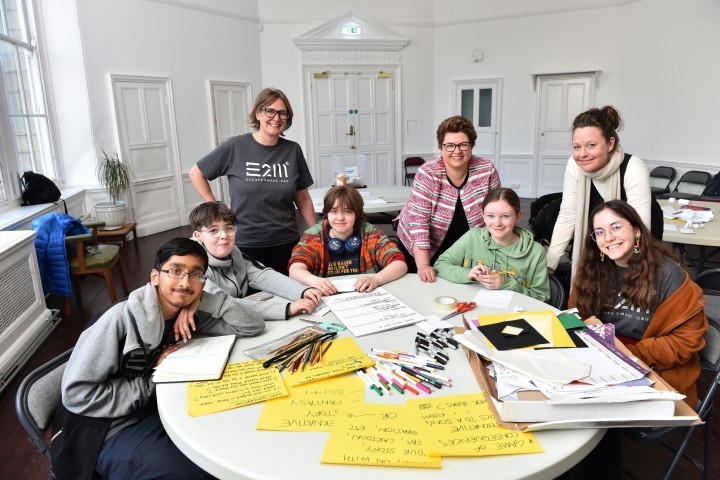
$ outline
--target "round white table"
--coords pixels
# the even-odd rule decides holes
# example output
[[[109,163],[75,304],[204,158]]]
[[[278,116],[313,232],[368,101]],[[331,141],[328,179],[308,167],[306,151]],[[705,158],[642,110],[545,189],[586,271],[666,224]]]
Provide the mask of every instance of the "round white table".
[[[551,479],[567,471],[584,458],[602,438],[605,429],[549,430],[534,433],[545,453],[483,457],[443,457],[442,469],[406,468],[383,468],[367,466],[320,464],[320,458],[330,433],[260,431],[255,428],[263,406],[258,404],[198,417],[190,417],[187,412],[186,385],[182,383],[157,385],[158,407],[163,424],[170,437],[185,455],[208,472],[221,479],[258,479],[366,480],[376,476],[385,480],[413,480],[460,479],[477,477],[505,479]],[[480,286],[455,284],[440,279],[434,284],[422,284],[416,276],[409,274],[384,287],[423,315],[445,315],[433,308],[433,298],[449,294],[461,301],[471,301]],[[447,373],[453,378],[453,387],[435,391],[432,395],[453,395],[478,392],[479,388],[462,350],[447,350],[450,356]],[[357,343],[367,352],[372,348],[413,350],[417,327],[410,326],[398,329],[356,338]],[[266,331],[260,337],[238,338],[232,351],[230,362],[249,360],[242,351],[307,325],[295,318],[288,321],[266,322]],[[541,302],[521,294],[515,293],[509,307],[522,306],[526,311],[552,308]],[[379,397],[368,388],[365,399],[366,403],[381,402],[403,403],[402,395]],[[467,314],[468,318],[484,313],[503,313],[503,310],[479,307]],[[457,325],[463,323],[459,315],[449,321]],[[322,320],[337,319],[330,312]],[[346,330],[342,335],[350,335]]]

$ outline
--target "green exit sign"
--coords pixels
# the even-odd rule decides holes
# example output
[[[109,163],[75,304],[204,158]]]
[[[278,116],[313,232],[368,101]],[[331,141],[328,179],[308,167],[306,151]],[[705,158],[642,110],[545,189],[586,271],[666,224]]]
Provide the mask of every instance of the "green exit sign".
[[[347,27],[342,27],[342,30],[341,30],[344,35],[361,35],[362,32],[361,27],[355,26],[345,26]]]

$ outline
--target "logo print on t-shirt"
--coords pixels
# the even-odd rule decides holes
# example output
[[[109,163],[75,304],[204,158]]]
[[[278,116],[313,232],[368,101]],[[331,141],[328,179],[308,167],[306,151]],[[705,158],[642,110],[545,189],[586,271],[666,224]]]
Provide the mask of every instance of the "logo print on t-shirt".
[[[280,164],[261,164],[257,162],[246,162],[246,173],[247,177],[259,177],[265,179],[263,180],[278,181],[287,180],[288,176],[288,163]]]

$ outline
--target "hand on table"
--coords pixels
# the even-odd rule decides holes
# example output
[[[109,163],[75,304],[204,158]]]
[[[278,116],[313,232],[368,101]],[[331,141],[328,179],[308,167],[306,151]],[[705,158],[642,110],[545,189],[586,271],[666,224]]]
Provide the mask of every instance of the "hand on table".
[[[311,314],[314,310],[317,305],[312,299],[307,298],[303,298],[293,302],[289,304],[288,315],[292,316],[296,314]]]
[[[170,354],[175,351],[176,351],[181,348],[181,344],[175,344],[167,347],[163,349],[154,366],[155,367],[159,366],[164,359]]]
[[[354,285],[354,289],[359,292],[370,292],[376,288],[380,285],[376,275],[369,275],[365,276],[362,276],[358,278]]]
[[[425,265],[427,266],[418,267],[418,276],[423,283],[434,283],[436,280],[436,272],[435,268],[429,265]]]
[[[331,295],[337,293],[337,289],[332,283],[331,281],[326,278],[318,277],[314,277],[313,281],[311,286],[319,290],[324,296]]]
[[[312,300],[316,307],[318,305],[321,303],[322,292],[318,289],[313,287],[312,288],[306,289],[300,298]]]

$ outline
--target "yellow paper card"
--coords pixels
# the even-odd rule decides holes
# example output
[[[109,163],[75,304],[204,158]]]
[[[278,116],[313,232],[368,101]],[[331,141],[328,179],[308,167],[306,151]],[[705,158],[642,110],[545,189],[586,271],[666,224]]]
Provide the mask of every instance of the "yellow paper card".
[[[188,412],[190,416],[199,416],[231,409],[287,395],[287,391],[280,374],[276,368],[264,368],[260,360],[228,364],[222,378],[216,381],[191,382],[187,384],[187,394]]]
[[[427,439],[421,436],[407,408],[400,405],[374,404],[354,404],[348,406],[331,431],[321,458],[321,463],[369,465],[377,466],[433,468],[441,468],[442,458],[436,457],[427,456]]]
[[[560,321],[551,310],[540,310],[536,311],[490,315],[482,315],[478,316],[478,322],[480,326],[489,325],[510,320],[520,319],[522,318],[526,320],[547,339],[551,342],[552,346],[556,348],[565,347],[574,347],[575,345]]]
[[[256,428],[260,430],[293,431],[328,431],[334,426],[339,415],[346,405],[364,403],[365,385],[356,375],[343,375],[303,385],[288,388],[289,396],[266,401]]]
[[[449,456],[483,456],[534,453],[544,452],[533,434],[504,428],[498,425],[482,393],[463,395],[418,399],[408,399],[406,403],[411,414],[418,423],[421,437],[425,439],[424,446],[430,455]]]
[[[288,385],[295,386],[343,374],[374,365],[374,361],[367,356],[358,345],[354,338],[350,337],[341,338],[333,340],[332,344],[323,356],[321,361],[312,366],[308,365],[304,370],[299,370],[293,373],[287,373],[286,378]]]

